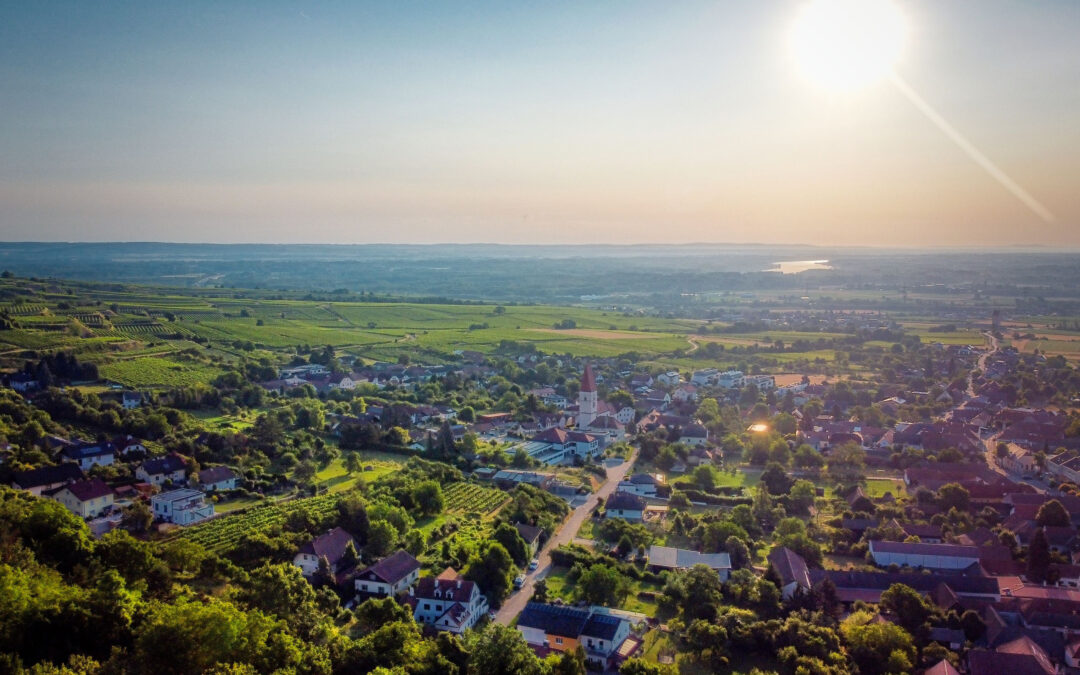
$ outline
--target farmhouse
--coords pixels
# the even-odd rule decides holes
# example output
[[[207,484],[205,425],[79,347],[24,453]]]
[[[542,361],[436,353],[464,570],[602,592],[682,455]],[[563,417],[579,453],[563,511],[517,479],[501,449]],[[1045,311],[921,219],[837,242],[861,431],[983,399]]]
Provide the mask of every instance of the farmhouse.
[[[154,495],[151,499],[152,510],[155,518],[165,522],[169,522],[180,525],[190,525],[212,517],[214,513],[214,505],[205,503],[205,493],[192,489],[179,489]]]
[[[331,572],[336,574],[342,565],[348,545],[351,543],[358,554],[360,550],[358,542],[346,531],[338,526],[301,546],[298,552],[294,557],[294,565],[300,567],[304,576],[310,578],[317,572],[320,559],[325,557],[329,563]]]
[[[420,579],[410,591],[407,601],[414,610],[414,617],[416,621],[433,627],[437,630],[460,634],[473,627],[488,611],[488,601],[474,582],[466,580],[452,568],[448,568],[436,577],[427,577]]]
[[[403,592],[416,582],[419,576],[420,564],[418,560],[406,551],[400,550],[360,572],[355,579],[354,585],[358,595],[393,596]]]

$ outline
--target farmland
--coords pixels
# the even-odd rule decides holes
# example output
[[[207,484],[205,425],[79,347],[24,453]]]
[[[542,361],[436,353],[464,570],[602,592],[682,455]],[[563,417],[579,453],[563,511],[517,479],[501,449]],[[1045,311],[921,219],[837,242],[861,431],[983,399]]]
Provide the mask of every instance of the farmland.
[[[509,498],[506,493],[495,488],[486,487],[473,483],[460,482],[449,485],[444,491],[444,508],[447,514],[476,514],[482,517],[490,516],[508,502]]]

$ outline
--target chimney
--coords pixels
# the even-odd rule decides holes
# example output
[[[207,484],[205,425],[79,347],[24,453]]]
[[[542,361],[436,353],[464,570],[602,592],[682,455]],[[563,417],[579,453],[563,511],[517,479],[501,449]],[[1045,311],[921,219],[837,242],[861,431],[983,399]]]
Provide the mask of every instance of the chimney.
[[[460,577],[459,577],[456,582],[456,586],[459,590],[460,589],[462,585],[462,581]]]

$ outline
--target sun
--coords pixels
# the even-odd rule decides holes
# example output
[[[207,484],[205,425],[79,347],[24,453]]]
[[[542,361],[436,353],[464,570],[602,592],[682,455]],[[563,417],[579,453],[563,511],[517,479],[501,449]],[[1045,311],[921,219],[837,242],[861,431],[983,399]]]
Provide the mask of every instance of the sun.
[[[889,75],[901,54],[906,36],[906,22],[901,12],[891,0],[810,0],[802,9],[795,22],[790,37],[791,52],[799,69],[809,80],[832,90],[851,91],[871,84]]]

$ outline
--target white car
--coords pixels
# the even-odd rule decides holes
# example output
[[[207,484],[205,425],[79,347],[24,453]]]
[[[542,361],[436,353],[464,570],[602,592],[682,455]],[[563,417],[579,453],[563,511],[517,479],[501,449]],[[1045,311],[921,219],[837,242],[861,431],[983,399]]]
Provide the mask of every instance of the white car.
[[[515,589],[521,589],[525,582],[525,575],[519,575],[514,579],[513,584]]]
[[[537,569],[539,565],[539,561],[536,557],[529,562],[528,568],[531,572],[532,571]]]

